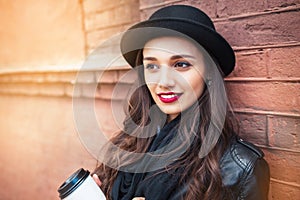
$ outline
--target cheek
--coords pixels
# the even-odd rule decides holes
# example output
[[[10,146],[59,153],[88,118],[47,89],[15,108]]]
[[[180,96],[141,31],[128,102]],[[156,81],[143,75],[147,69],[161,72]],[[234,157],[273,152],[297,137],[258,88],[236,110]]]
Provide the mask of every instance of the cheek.
[[[202,76],[198,75],[196,75],[189,77],[189,78],[187,82],[188,82],[188,89],[194,96],[195,94],[198,99],[202,94],[204,89],[205,84]]]
[[[153,85],[153,84],[155,80],[154,76],[155,77],[153,74],[151,74],[144,72],[144,78],[145,82],[148,87],[152,85]]]
[[[152,95],[152,91],[153,93],[155,89],[157,84],[157,79],[156,75],[150,74],[145,73],[144,76],[145,83],[148,89],[149,89]]]
[[[145,78],[145,82],[147,87],[150,92],[150,93],[152,97],[155,92],[155,84],[153,82],[147,81]]]

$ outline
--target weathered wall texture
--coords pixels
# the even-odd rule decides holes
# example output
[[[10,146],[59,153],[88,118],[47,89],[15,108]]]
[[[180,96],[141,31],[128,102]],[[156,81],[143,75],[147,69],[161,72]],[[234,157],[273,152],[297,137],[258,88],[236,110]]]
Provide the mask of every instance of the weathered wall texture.
[[[139,5],[139,0],[85,0],[83,6],[84,4],[84,18],[86,38],[86,46],[89,53],[92,50],[100,44],[106,39],[111,37],[116,34],[121,32],[134,23],[138,22],[140,18],[138,9]]]
[[[72,97],[85,101],[96,96],[95,106],[100,126],[107,134],[116,130],[111,109],[111,96],[115,85],[127,71],[126,67],[116,68],[105,73],[100,81],[97,77],[103,71],[87,71],[78,83],[80,91],[74,94],[73,89],[79,63],[104,40],[125,29],[133,23],[146,18],[158,8],[173,4],[186,4],[199,7],[212,17],[218,31],[222,33],[234,48],[237,59],[236,69],[226,80],[230,97],[241,126],[241,135],[260,146],[264,151],[271,168],[271,188],[269,199],[277,200],[286,199],[296,200],[300,195],[300,74],[300,62],[300,0],[196,0],[139,0],[112,0],[52,1],[48,0],[41,2],[27,0],[17,3],[13,1],[0,3],[1,12],[0,43],[0,110],[2,114],[0,118],[0,171],[0,199],[8,200],[15,199],[58,199],[56,191],[57,187],[65,177],[80,166],[92,170],[96,162],[88,153],[80,142],[73,119]],[[119,103],[124,94],[120,94],[121,97],[113,97],[113,101]],[[128,84],[132,80],[122,81],[122,85]]]
[[[45,1],[26,0],[22,1],[1,1],[0,6],[1,10],[0,15],[1,22],[0,31],[0,41],[1,45],[0,52],[0,69],[15,68],[22,69],[27,68],[32,69],[33,67],[40,68],[47,66],[55,66],[75,64],[81,61],[84,57],[84,32],[82,28],[82,7],[78,2],[70,1]]]
[[[0,1],[0,19],[1,23],[0,32],[0,112],[0,148],[0,200],[27,200],[38,199],[49,200],[58,199],[57,189],[64,179],[78,168],[83,167],[92,171],[96,165],[96,161],[87,151],[79,139],[74,120],[74,108],[72,104],[72,97],[78,98],[83,102],[94,97],[92,92],[97,88],[95,105],[100,128],[106,132],[113,132],[117,128],[113,121],[113,116],[110,108],[112,88],[124,73],[124,70],[113,70],[103,74],[101,80],[95,80],[101,71],[92,71],[84,72],[82,78],[76,82],[81,91],[73,94],[74,85],[77,73],[86,55],[106,38],[122,30],[139,19],[138,1],[98,0],[68,1],[50,0],[39,1],[27,0],[23,1]],[[96,81],[102,82],[95,88]],[[119,101],[118,97],[115,101]]]

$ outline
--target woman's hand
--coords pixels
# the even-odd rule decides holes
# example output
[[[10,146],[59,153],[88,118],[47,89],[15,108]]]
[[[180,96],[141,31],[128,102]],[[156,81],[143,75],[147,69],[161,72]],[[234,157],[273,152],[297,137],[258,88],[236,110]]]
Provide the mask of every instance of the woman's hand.
[[[145,198],[143,197],[136,197],[131,200],[145,200]]]
[[[102,183],[99,178],[97,174],[93,174],[92,177],[96,183],[99,187],[103,184]]]

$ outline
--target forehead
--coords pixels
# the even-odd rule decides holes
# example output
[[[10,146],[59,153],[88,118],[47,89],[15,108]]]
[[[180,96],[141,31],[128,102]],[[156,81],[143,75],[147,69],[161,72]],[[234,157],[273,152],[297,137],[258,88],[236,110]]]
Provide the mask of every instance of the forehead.
[[[189,54],[195,56],[202,56],[202,53],[198,45],[190,40],[181,37],[167,36],[165,37],[161,37],[150,40],[146,43],[143,50],[143,54],[154,54],[159,53],[178,54],[178,55],[185,54]]]

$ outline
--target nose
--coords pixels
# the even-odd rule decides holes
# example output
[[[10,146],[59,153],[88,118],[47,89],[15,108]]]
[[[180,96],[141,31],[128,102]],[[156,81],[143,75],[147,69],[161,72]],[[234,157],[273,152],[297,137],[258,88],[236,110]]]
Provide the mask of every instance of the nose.
[[[170,88],[175,86],[175,83],[174,78],[172,74],[172,68],[167,66],[162,66],[160,72],[160,74],[158,82],[158,86],[162,88]]]

